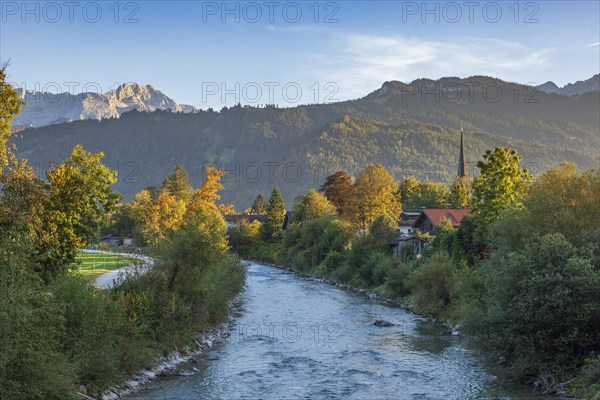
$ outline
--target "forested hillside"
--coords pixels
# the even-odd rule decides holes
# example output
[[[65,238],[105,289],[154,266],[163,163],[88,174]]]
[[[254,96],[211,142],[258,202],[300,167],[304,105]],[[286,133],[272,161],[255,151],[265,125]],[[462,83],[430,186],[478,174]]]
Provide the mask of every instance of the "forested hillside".
[[[189,172],[193,184],[197,185],[202,181],[203,165],[210,163],[231,172],[226,180],[223,200],[233,202],[237,208],[245,209],[258,193],[265,193],[278,184],[288,201],[312,187],[318,187],[326,176],[339,169],[355,174],[369,163],[381,163],[398,179],[405,175],[414,175],[421,179],[448,181],[455,175],[460,127],[464,126],[468,162],[472,168],[485,150],[497,146],[518,147],[525,163],[534,174],[565,160],[574,162],[582,169],[598,166],[600,159],[600,92],[573,97],[545,93],[528,86],[509,83],[486,77],[472,77],[467,79],[445,78],[437,81],[419,80],[411,83],[385,82],[381,88],[361,99],[337,103],[281,108],[270,106],[259,108],[239,106],[189,114],[160,111],[149,113],[130,112],[117,119],[75,122],[21,131],[15,140],[19,156],[26,157],[42,176],[48,164],[63,161],[76,143],[91,151],[105,151],[106,163],[119,171],[119,183],[114,187],[128,199],[144,187],[152,185],[159,186],[175,164],[182,164]]]

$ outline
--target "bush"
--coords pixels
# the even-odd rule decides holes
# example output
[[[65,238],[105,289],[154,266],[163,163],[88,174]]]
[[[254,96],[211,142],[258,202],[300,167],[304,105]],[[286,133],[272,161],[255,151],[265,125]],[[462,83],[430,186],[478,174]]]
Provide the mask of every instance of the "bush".
[[[324,269],[325,273],[329,274],[334,271],[341,267],[345,263],[346,259],[345,254],[334,250],[335,251],[330,251],[327,255],[325,259],[321,264]]]
[[[416,310],[420,313],[437,317],[443,314],[451,303],[454,284],[453,277],[455,268],[447,253],[437,253],[434,254],[424,262],[416,269],[411,272],[408,278],[408,285],[415,301]]]
[[[65,275],[57,278],[50,289],[56,299],[63,307],[65,334],[63,345],[64,350],[74,365],[78,383],[86,385],[91,392],[98,392],[103,388],[119,382],[126,377],[120,369],[121,360],[118,345],[121,338],[118,331],[118,327],[122,318],[121,311],[115,302],[104,292],[96,288],[82,277],[69,275]]]
[[[521,377],[532,376],[543,370],[559,365],[565,368],[575,367],[581,358],[592,351],[597,351],[600,340],[600,264],[598,249],[591,246],[577,249],[560,234],[548,234],[518,252],[506,254],[495,254],[483,268],[485,291],[486,329],[487,341],[501,350],[516,374]]]
[[[374,285],[382,285],[385,279],[391,262],[390,258],[387,254],[380,250],[374,250],[372,249],[367,251],[361,265],[359,270],[360,276],[364,283],[369,286]]]
[[[410,290],[408,286],[408,277],[412,270],[418,267],[418,261],[411,261],[409,262],[401,262],[397,266],[390,268],[384,289],[387,296],[397,298],[406,296],[410,294]]]

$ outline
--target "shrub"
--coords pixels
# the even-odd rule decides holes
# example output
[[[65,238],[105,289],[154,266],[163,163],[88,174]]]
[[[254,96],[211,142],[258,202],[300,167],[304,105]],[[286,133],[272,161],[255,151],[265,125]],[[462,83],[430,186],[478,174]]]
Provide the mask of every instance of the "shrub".
[[[323,266],[324,270],[328,274],[338,269],[344,264],[346,260],[346,256],[342,253],[334,250],[329,252],[324,260],[321,265]]]
[[[388,296],[396,298],[406,296],[410,294],[410,290],[408,286],[408,277],[411,271],[417,268],[418,262],[416,261],[412,261],[408,262],[401,262],[397,266],[390,268],[387,279],[385,283],[384,291]]]
[[[451,302],[451,298],[453,290],[453,276],[455,269],[447,254],[438,252],[434,254],[423,263],[416,269],[411,272],[408,278],[408,285],[415,301],[416,310],[421,313],[434,316],[439,316],[446,311]]]
[[[387,254],[380,250],[371,249],[367,251],[360,267],[359,272],[361,278],[366,285],[380,285],[384,282],[391,260]]]
[[[578,249],[573,246],[561,234],[548,234],[520,251],[507,254],[495,254],[483,268],[485,290],[486,328],[487,341],[501,350],[516,374],[521,377],[534,375],[541,371],[555,366],[574,367],[581,357],[598,348],[600,341],[600,302],[600,261],[596,250],[591,246]]]

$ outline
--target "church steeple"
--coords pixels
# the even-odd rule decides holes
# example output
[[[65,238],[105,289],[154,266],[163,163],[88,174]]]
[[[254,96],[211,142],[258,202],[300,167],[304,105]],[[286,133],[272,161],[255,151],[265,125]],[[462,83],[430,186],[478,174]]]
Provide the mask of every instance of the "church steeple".
[[[458,166],[458,177],[460,178],[467,177],[468,175],[468,171],[466,161],[464,143],[464,134],[462,124],[461,126],[460,149],[459,155]]]

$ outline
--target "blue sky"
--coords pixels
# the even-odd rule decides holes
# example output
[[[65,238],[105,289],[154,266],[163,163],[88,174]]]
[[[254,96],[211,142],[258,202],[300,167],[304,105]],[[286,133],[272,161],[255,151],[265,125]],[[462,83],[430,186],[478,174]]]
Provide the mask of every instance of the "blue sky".
[[[600,1],[476,2],[413,2],[391,1],[285,2],[273,1],[241,2],[159,1],[103,2],[27,2],[2,0],[0,6],[0,61],[10,60],[9,81],[27,88],[78,93],[84,90],[105,92],[124,82],[151,84],[179,102],[203,108],[229,106],[240,100],[243,104],[277,103],[282,106],[358,98],[376,89],[386,80],[408,81],[423,77],[490,75],[510,81],[540,84],[550,80],[560,85],[589,78],[600,71]]]

